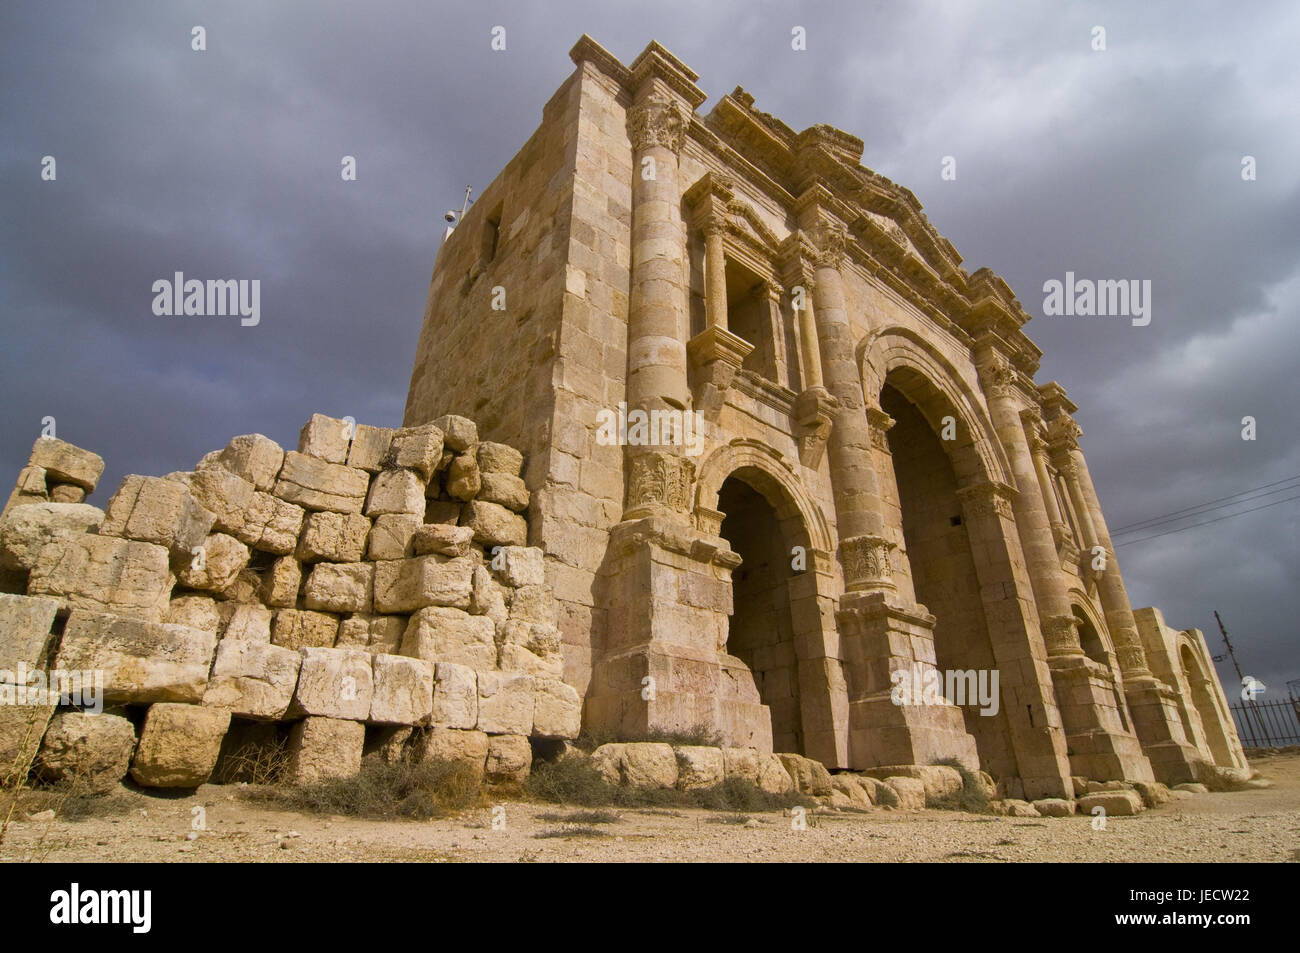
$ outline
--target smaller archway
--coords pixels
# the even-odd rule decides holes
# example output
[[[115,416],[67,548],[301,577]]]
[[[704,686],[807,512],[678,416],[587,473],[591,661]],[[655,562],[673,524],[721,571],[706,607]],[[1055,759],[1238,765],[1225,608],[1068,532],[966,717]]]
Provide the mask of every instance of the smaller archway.
[[[1093,661],[1105,667],[1111,674],[1111,692],[1120,721],[1125,731],[1131,731],[1126,705],[1116,680],[1118,676],[1112,654],[1107,643],[1090,617],[1077,604],[1071,606],[1080,641],[1084,654]]]
[[[1211,690],[1211,683],[1190,645],[1183,641],[1179,647],[1179,657],[1184,679],[1190,690],[1189,701],[1198,717],[1201,729],[1200,735],[1209,751],[1204,751],[1216,764],[1227,766],[1234,764],[1229,743],[1224,731],[1224,725]]]

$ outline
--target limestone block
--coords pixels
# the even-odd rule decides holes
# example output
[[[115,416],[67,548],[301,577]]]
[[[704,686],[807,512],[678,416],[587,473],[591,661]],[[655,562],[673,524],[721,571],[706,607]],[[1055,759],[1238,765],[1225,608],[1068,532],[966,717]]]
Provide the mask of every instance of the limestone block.
[[[476,459],[479,470],[484,474],[489,473],[518,477],[522,471],[523,457],[519,451],[505,444],[486,441],[478,444],[476,451]]]
[[[434,555],[427,555],[409,559],[380,561],[375,564],[374,591],[374,603],[376,610],[382,613],[409,613],[428,606],[452,607],[465,610],[470,608],[474,564],[467,558],[447,559]]]
[[[319,414],[314,414],[300,432],[297,452],[311,456],[332,464],[344,464],[347,459],[352,433],[352,422]]]
[[[191,788],[206,783],[215,767],[222,743],[229,726],[230,712],[224,709],[182,704],[160,703],[151,706],[147,714],[130,771],[132,778],[144,787]]]
[[[417,427],[401,428],[393,433],[389,451],[384,460],[384,467],[410,469],[419,474],[421,485],[428,482],[442,457],[444,441],[443,431],[435,425],[430,424]]]
[[[262,598],[266,605],[273,607],[291,608],[295,606],[301,583],[301,567],[295,558],[284,556],[274,562],[263,579]]]
[[[496,667],[503,671],[517,672],[547,678],[557,678],[563,675],[563,656],[557,655],[543,657],[516,643],[504,643],[499,646]]]
[[[425,503],[424,524],[448,524],[455,525],[459,524],[463,505],[455,501],[444,501],[430,500]]]
[[[16,671],[21,663],[29,669],[42,669],[53,641],[51,631],[60,603],[58,599],[10,594],[0,594],[0,672],[9,672],[7,679],[17,678]]]
[[[588,762],[610,785],[621,785],[626,764],[626,751],[627,745],[623,743],[612,743],[599,746],[592,753]]]
[[[49,487],[49,501],[55,503],[82,503],[86,496],[86,492],[83,488],[70,484],[59,483]]]
[[[925,765],[918,767],[919,778],[923,784],[927,798],[936,799],[959,793],[963,788],[963,783],[961,775],[954,767],[942,765]]]
[[[888,777],[884,781],[895,793],[899,802],[899,809],[907,811],[919,811],[925,809],[925,792],[923,782],[918,779],[905,777]]]
[[[758,751],[752,748],[724,747],[722,751],[724,764],[724,777],[729,778],[738,778],[757,783],[760,775],[760,757]]]
[[[405,469],[388,469],[380,472],[373,480],[365,508],[365,515],[375,517],[387,514],[398,514],[422,516],[425,508],[425,485],[414,471]]]
[[[493,579],[489,571],[480,565],[474,569],[470,611],[474,614],[489,617],[498,628],[508,620],[508,608],[506,602],[506,590]]]
[[[626,743],[622,782],[630,786],[658,788],[675,788],[678,778],[678,765],[673,749],[669,744],[650,742]]]
[[[1169,802],[1170,798],[1169,788],[1161,782],[1149,782],[1135,781],[1132,786],[1138,792],[1147,808],[1155,807]]]
[[[134,726],[127,718],[111,714],[89,714],[78,711],[61,711],[53,714],[41,745],[39,757],[39,768],[42,779],[52,782],[70,782],[92,793],[104,793],[115,787],[127,774],[137,743]]]
[[[281,609],[274,614],[271,639],[273,644],[296,650],[311,648],[328,648],[334,646],[339,627],[338,616],[325,613],[307,610]]]
[[[215,599],[210,596],[187,594],[172,599],[162,621],[167,623],[181,625],[215,633],[220,632],[221,616]]]
[[[435,664],[435,683],[431,723],[436,726],[464,729],[474,729],[478,721],[478,700],[477,677],[474,669],[469,666],[451,662],[440,661]]]
[[[43,468],[29,466],[20,470],[14,489],[5,507],[5,512],[18,505],[27,505],[40,502],[50,502],[49,498],[45,472]]]
[[[298,452],[286,452],[284,465],[273,490],[275,496],[314,511],[330,511],[354,514],[360,513],[369,487],[369,475],[366,471],[328,462]]]
[[[419,610],[411,616],[404,633],[400,654],[435,662],[453,662],[470,666],[478,670],[490,670],[496,668],[497,648],[494,638],[495,628],[490,619],[480,616],[472,616],[462,610],[446,607],[432,606]]]
[[[105,514],[98,507],[77,503],[38,502],[9,509],[0,520],[0,568],[27,572],[32,569],[42,548],[49,542],[64,541],[95,531],[101,524]]]
[[[365,727],[361,722],[320,717],[309,717],[294,725],[290,735],[285,775],[287,780],[300,785],[309,785],[331,779],[353,777],[359,772],[364,749]]]
[[[244,515],[244,523],[234,535],[249,546],[279,555],[284,555],[294,552],[306,515],[304,508],[257,490],[253,495]]]
[[[572,739],[577,737],[581,728],[581,698],[576,689],[556,677],[541,677],[535,679],[535,697],[532,734],[535,738]]]
[[[1039,816],[1050,817],[1065,817],[1072,816],[1075,810],[1074,803],[1070,800],[1055,798],[1033,800],[1032,805]]]
[[[475,423],[467,418],[455,415],[445,415],[434,420],[433,425],[443,433],[445,446],[449,449],[456,452],[464,452],[478,442],[477,428]]]
[[[1018,817],[1036,817],[1041,816],[1038,811],[1033,805],[1026,801],[1019,799],[1010,798],[1002,801],[1002,812],[1005,816]]]
[[[99,531],[100,535],[120,537],[158,544],[168,548],[177,565],[182,565],[190,560],[194,548],[203,544],[216,519],[215,513],[201,506],[182,484],[160,478],[131,475],[126,477],[116,494],[110,499]]]
[[[196,703],[202,700],[217,640],[215,632],[122,616],[77,609],[69,615],[55,665],[62,670],[103,671],[104,700],[113,703],[169,702]]]
[[[382,560],[403,559],[417,554],[413,541],[422,527],[421,516],[406,514],[384,514],[375,519],[369,535],[368,558],[372,560]]]
[[[465,765],[478,783],[483,782],[489,743],[487,735],[480,731],[432,727],[414,733],[410,743],[411,758],[417,763],[432,761]]]
[[[406,760],[407,744],[414,732],[413,727],[398,725],[375,726],[366,731],[366,739],[363,757],[377,757],[384,762],[395,764]]]
[[[253,508],[256,489],[254,484],[231,472],[214,460],[206,466],[201,462],[192,475],[189,482],[189,492],[200,505],[215,515],[214,529],[234,536],[244,533],[244,525],[248,512]]]
[[[52,704],[17,704],[19,697],[16,691],[17,686],[0,683],[0,733],[0,786],[7,786],[22,782],[28,775],[56,706]]]
[[[432,663],[421,659],[385,654],[375,654],[373,658],[374,687],[369,716],[371,722],[384,724],[423,725],[428,723],[433,712],[434,678],[434,667]]]
[[[528,738],[523,735],[489,735],[485,771],[486,780],[491,783],[521,783],[528,777],[532,761],[532,751]]]
[[[344,514],[332,512],[314,512],[306,516],[296,555],[300,562],[326,561],[342,563],[360,561],[364,555],[368,536],[371,530],[371,523],[366,517],[359,514]]]
[[[522,479],[502,473],[482,473],[478,499],[501,505],[514,512],[524,512],[529,505],[530,495]]]
[[[446,474],[446,489],[449,496],[462,501],[469,501],[477,496],[481,487],[480,474],[476,460],[469,454],[456,455],[451,463]]]
[[[437,554],[453,557],[465,556],[469,553],[473,537],[472,528],[442,523],[433,523],[419,526],[414,535],[412,542],[413,551],[416,555]]]
[[[832,790],[831,775],[820,762],[795,754],[777,753],[790,776],[794,779],[796,786],[800,793],[816,797],[829,796]]]
[[[302,661],[300,652],[267,643],[227,638],[219,643],[210,681],[203,698],[204,705],[228,709],[233,715],[260,720],[279,720],[285,716],[292,700]]]
[[[220,611],[226,620],[221,635],[223,640],[247,641],[268,644],[271,639],[271,630],[274,614],[272,610],[256,603],[224,603]]]
[[[535,679],[529,675],[481,670],[478,674],[478,729],[491,734],[518,734],[526,736],[532,734],[535,703]]]
[[[347,460],[347,467],[361,469],[373,474],[379,472],[390,447],[394,432],[391,428],[378,427],[360,424],[356,426]]]
[[[357,613],[343,620],[339,627],[336,647],[362,648],[373,654],[399,654],[404,632],[408,622],[407,618],[400,616],[388,616]]]
[[[190,588],[218,592],[222,592],[232,585],[241,571],[247,566],[251,555],[248,547],[238,540],[224,533],[214,533],[206,538],[201,547],[201,554],[196,554],[179,566],[177,577],[180,583]]]
[[[515,590],[511,598],[509,610],[509,619],[554,627],[557,621],[556,604],[551,587],[543,585],[522,586]]]
[[[70,539],[66,546],[47,546],[42,549],[31,572],[28,584],[28,594],[66,597],[70,607],[112,612],[155,621],[161,619],[167,608],[174,580],[168,564],[168,550],[155,544],[94,535],[84,535]]]
[[[505,546],[493,555],[492,565],[502,583],[513,588],[545,585],[545,566],[542,550],[536,547],[514,546]]]
[[[837,774],[832,776],[832,784],[834,791],[844,796],[848,802],[848,806],[860,809],[869,809],[872,805],[870,797],[865,787],[857,776],[849,774]]]
[[[98,455],[53,437],[40,437],[34,443],[27,466],[44,469],[47,482],[70,484],[81,487],[89,493],[94,491],[104,468],[104,460]]]
[[[1204,784],[1197,782],[1184,782],[1174,786],[1173,790],[1179,791],[1192,794],[1201,794],[1208,793],[1208,789]]]
[[[278,443],[261,434],[248,434],[233,437],[215,460],[218,464],[237,476],[253,485],[258,491],[271,491],[284,461],[284,451]]]
[[[369,716],[373,693],[372,656],[366,651],[348,648],[306,648],[301,650],[303,658],[296,689],[290,711],[294,717],[305,715],[362,721]]]
[[[883,781],[866,775],[859,775],[858,778],[873,805],[883,806],[892,802],[892,793],[893,789],[888,787]],[[891,793],[887,794],[883,793],[882,789],[886,789]]]
[[[721,748],[701,746],[678,746],[673,748],[677,762],[678,776],[676,785],[678,789],[685,790],[708,788],[721,783],[724,778],[724,756]]]
[[[303,590],[304,604],[307,609],[340,613],[367,612],[371,609],[374,571],[374,564],[366,562],[342,563],[322,563],[315,564],[308,577]]]

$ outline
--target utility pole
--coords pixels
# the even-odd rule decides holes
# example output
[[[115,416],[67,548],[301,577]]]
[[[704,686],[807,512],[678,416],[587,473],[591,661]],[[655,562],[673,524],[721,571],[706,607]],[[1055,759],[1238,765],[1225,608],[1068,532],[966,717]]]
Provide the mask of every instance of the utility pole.
[[[1245,678],[1237,661],[1225,627],[1216,609],[1214,614],[1224,640],[1228,655],[1234,665],[1240,684],[1245,685]],[[1242,717],[1249,734],[1254,735],[1257,727],[1248,716],[1247,712],[1256,707],[1253,695],[1248,699],[1244,693],[1242,699],[1243,704],[1241,710]],[[1256,710],[1256,717],[1259,721],[1260,737],[1267,744],[1268,733],[1263,730],[1264,723],[1260,713]],[[1258,743],[1252,738],[1252,744]]]
[[[1216,609],[1214,615],[1218,624],[1230,658],[1234,666],[1239,680],[1245,679],[1242,671],[1235,657],[1234,651],[1223,623]]]

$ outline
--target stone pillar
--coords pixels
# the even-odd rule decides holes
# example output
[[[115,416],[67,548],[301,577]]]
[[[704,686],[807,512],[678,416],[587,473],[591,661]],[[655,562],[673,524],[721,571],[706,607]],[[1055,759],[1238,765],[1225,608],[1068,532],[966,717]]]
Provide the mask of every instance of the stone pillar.
[[[726,261],[723,238],[725,223],[720,216],[714,215],[705,223],[705,272],[706,294],[706,326],[711,329],[716,327],[726,330],[728,326],[727,318]]]
[[[804,389],[824,388],[824,382],[819,343],[813,307],[813,282],[809,281],[808,285],[803,285],[803,295],[795,297],[794,306],[799,329],[802,351],[802,362],[801,367]]]
[[[765,305],[768,316],[768,324],[776,382],[783,387],[789,387],[788,358],[786,348],[784,322],[781,309],[781,288],[775,281],[765,280],[755,287],[754,293],[761,305]]]
[[[1069,537],[1070,531],[1060,507],[1048,467],[1047,445],[1035,427],[1029,435],[1029,445],[1040,490],[1046,509],[1053,537],[1058,547]],[[1042,416],[1037,412],[1034,416],[1036,423]]]

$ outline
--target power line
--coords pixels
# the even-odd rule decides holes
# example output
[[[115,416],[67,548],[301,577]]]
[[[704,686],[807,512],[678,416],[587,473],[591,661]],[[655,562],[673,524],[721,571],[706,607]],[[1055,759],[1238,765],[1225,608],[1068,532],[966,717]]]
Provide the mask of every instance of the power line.
[[[1300,495],[1287,498],[1235,513],[1183,527],[1173,529],[1141,538],[1121,541],[1113,544],[1116,548],[1122,546],[1157,538],[1190,529],[1211,524],[1287,502],[1300,499]]]
[[[1125,525],[1112,530],[1112,535],[1121,534],[1128,530],[1139,528],[1145,524],[1166,519],[1180,514],[1195,515],[1191,511],[1199,510],[1227,500],[1234,500],[1239,497],[1295,480],[1300,479],[1299,474],[1257,487],[1205,502]]]
[[[1137,524],[1130,524],[1130,528],[1114,531],[1111,536],[1121,536],[1152,529],[1164,524],[1176,522],[1200,515],[1208,515],[1214,512],[1279,493],[1300,489],[1300,483],[1293,484],[1259,492],[1246,491],[1247,495],[1243,495],[1238,499],[1212,505],[1203,503],[1200,507],[1189,508],[1190,512],[1179,515],[1152,518]]]

